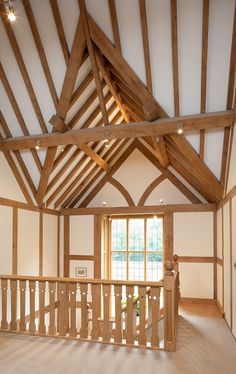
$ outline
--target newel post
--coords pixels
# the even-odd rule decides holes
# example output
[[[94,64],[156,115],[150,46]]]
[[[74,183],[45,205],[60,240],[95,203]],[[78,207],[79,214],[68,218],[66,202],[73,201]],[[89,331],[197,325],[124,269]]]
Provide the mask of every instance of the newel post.
[[[165,264],[164,287],[164,349],[167,351],[175,351],[176,342],[175,339],[175,278],[173,270],[174,269],[174,265],[172,261],[166,261]]]

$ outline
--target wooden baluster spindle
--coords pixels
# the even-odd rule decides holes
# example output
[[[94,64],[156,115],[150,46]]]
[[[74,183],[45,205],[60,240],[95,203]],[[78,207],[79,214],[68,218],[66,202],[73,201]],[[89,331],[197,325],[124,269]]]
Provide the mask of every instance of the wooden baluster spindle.
[[[122,304],[121,306],[122,294],[122,286],[116,285],[114,286],[115,302],[115,328],[114,341],[117,343],[121,343],[122,341],[122,334],[123,330],[122,323],[122,316],[121,312]]]
[[[87,302],[88,284],[80,284],[81,302],[81,322],[80,337],[83,338],[88,338],[88,315]]]
[[[17,281],[15,280],[10,280],[11,298],[11,316],[10,329],[14,331],[17,330]]]
[[[33,334],[34,334],[36,330],[35,317],[35,296],[36,282],[34,281],[29,281],[29,285],[30,301],[30,315],[29,332]]]
[[[46,333],[45,318],[45,289],[46,289],[44,281],[39,281],[39,326],[38,330],[39,334],[44,334]]]
[[[110,340],[110,325],[109,321],[110,317],[110,312],[109,308],[110,304],[110,285],[103,285],[103,306],[104,314],[103,331],[102,340],[105,342],[109,342]]]
[[[75,283],[70,283],[69,286],[69,293],[70,299],[69,303],[70,307],[70,323],[69,334],[71,337],[75,337],[77,336],[76,319],[76,300],[77,284]]]
[[[145,287],[140,287],[138,288],[139,296],[139,336],[138,341],[139,345],[146,345],[147,341],[145,326],[146,328],[146,287],[144,286]]]
[[[126,338],[126,342],[133,345],[134,343],[133,322],[134,324],[133,305],[133,299],[134,287],[132,286],[126,286],[127,302],[127,310],[126,329],[126,335],[125,333]]]
[[[66,309],[68,306],[68,304],[66,294],[66,284],[64,283],[59,283],[59,335],[62,336],[66,336],[67,330],[68,330],[67,325],[67,321],[66,316],[67,318],[67,313]]]
[[[23,332],[24,331],[26,331],[25,312],[25,305],[26,297],[25,299],[26,285],[26,281],[24,280],[20,280],[20,315],[19,330]]]
[[[93,284],[91,285],[92,291],[92,327],[91,338],[95,340],[98,340],[100,335],[99,322],[98,318],[99,316],[99,309],[100,301],[99,303],[100,289],[100,285],[98,284]]]
[[[152,308],[152,327],[151,346],[154,347],[159,347],[158,325],[158,322],[160,314],[160,287],[154,287],[152,286],[151,288],[150,297]]]
[[[2,299],[2,314],[1,325],[1,329],[8,329],[7,314],[7,294],[8,280],[6,279],[2,279],[1,281]]]
[[[55,319],[56,301],[56,283],[54,282],[49,282],[49,316],[50,314],[49,321],[49,335],[55,336],[56,334],[56,326]]]

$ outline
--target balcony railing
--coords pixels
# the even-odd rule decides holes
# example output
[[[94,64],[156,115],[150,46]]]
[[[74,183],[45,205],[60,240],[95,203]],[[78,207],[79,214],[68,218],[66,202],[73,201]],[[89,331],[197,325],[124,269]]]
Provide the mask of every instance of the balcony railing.
[[[42,277],[1,275],[0,280],[1,303],[0,310],[0,331],[22,333],[32,335],[79,339],[78,340],[156,349],[175,350],[176,344],[179,291],[179,276],[177,262],[167,261],[166,270],[163,281],[157,282],[142,282],[89,279]],[[160,306],[160,301],[163,295],[164,307]]]

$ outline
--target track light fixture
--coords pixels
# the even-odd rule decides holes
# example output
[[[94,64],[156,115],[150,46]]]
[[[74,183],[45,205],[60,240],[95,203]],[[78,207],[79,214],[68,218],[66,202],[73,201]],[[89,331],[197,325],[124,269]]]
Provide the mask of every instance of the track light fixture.
[[[178,122],[178,127],[177,132],[178,134],[182,134],[184,130],[184,127],[182,122]]]
[[[5,5],[6,10],[7,12],[7,16],[10,22],[14,22],[16,20],[16,16],[14,7],[11,0],[8,0]]]
[[[65,145],[61,145],[61,153],[63,153],[65,149]]]
[[[110,134],[107,132],[106,131],[104,135],[105,139],[104,141],[105,147],[109,147],[109,140]]]
[[[164,200],[162,199],[160,199],[160,204],[163,205],[164,205]]]
[[[155,213],[153,217],[154,221],[157,221],[157,214]]]
[[[40,149],[40,142],[38,139],[36,143],[35,149],[38,150]]]

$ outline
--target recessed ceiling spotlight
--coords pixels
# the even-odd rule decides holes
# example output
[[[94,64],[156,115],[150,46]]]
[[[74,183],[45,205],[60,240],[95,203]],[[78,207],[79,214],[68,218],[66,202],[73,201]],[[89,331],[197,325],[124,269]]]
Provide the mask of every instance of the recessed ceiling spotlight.
[[[35,149],[38,150],[40,149],[40,142],[38,139],[36,143]]]
[[[182,122],[179,122],[178,125],[177,133],[180,134],[182,134],[184,130],[184,127]]]
[[[16,19],[15,10],[12,4],[11,0],[9,0],[8,3],[9,5],[6,6],[7,14],[7,16],[10,22],[14,22]]]
[[[105,132],[104,137],[105,137],[104,142],[106,148],[109,147],[109,136],[110,136],[108,132]]]

